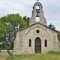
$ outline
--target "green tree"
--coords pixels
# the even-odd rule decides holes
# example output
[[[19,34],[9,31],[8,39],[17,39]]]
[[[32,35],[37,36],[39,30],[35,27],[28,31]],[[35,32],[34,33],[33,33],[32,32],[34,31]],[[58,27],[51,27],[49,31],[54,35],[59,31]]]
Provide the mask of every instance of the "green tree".
[[[60,30],[57,35],[60,42]]]
[[[23,19],[24,20],[27,22],[27,27],[29,24],[30,17],[24,16]]]
[[[7,48],[7,53],[8,51],[9,55],[13,55],[9,52],[9,48],[10,49],[12,44],[15,39],[16,35],[15,37],[15,32],[19,29],[23,28],[27,26],[27,22],[23,20],[21,16],[18,14],[10,14],[6,16],[0,18],[0,42],[4,42],[2,43],[4,46],[6,50]]]
[[[54,30],[55,30],[54,24],[53,26],[50,22],[50,26],[49,24],[48,27]]]

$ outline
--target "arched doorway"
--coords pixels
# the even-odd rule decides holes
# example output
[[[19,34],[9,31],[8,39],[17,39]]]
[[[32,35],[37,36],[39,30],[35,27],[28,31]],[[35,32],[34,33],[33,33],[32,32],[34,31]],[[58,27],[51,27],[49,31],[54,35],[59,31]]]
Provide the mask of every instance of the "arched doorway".
[[[41,53],[41,40],[38,36],[35,40],[35,53]]]

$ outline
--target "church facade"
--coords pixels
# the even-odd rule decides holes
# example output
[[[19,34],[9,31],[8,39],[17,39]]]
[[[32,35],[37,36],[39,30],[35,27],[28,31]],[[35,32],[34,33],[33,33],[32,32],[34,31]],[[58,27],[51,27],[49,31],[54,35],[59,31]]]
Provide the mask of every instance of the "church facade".
[[[43,7],[41,3],[40,2],[36,2],[33,7],[32,16],[30,19],[29,24],[29,26],[20,30],[16,32],[16,37],[14,43],[14,50],[13,50],[15,55],[16,53],[17,55],[22,54],[30,54],[41,53],[45,53],[51,51],[58,51],[59,41],[57,37],[57,31],[52,29],[47,26],[47,22],[44,16]]]

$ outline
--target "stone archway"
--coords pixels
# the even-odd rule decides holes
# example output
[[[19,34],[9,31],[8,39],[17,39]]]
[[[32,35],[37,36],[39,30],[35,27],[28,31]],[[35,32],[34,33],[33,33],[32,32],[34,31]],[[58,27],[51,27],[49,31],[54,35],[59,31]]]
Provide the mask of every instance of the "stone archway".
[[[41,40],[38,36],[35,40],[35,53],[41,53]]]

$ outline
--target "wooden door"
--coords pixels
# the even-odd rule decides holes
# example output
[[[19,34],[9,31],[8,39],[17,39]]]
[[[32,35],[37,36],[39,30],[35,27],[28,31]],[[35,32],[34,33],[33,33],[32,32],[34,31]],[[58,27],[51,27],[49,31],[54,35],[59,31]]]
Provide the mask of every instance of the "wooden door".
[[[35,40],[35,53],[41,53],[41,41],[39,37],[38,36]]]

